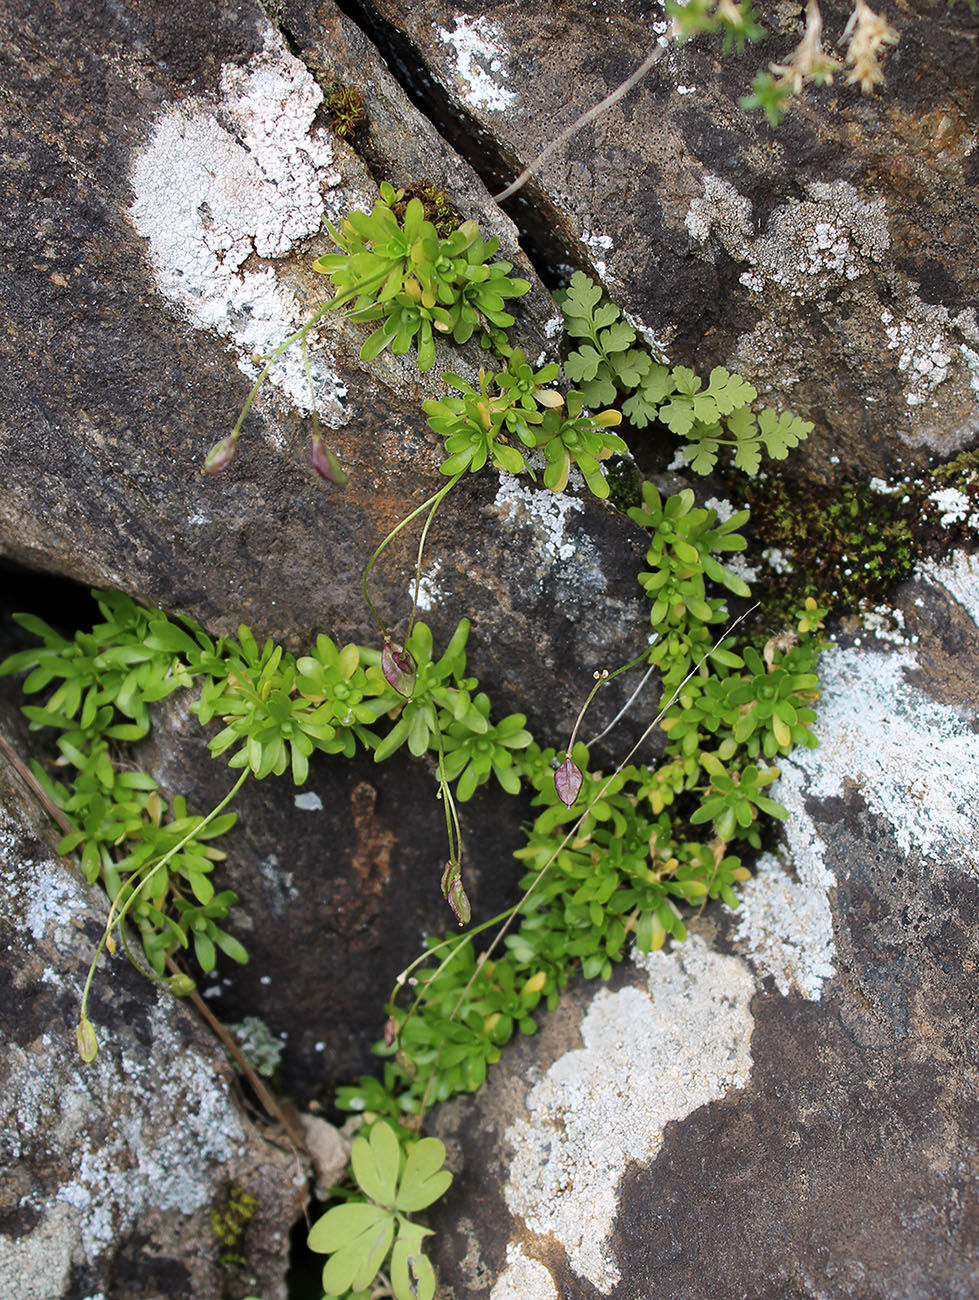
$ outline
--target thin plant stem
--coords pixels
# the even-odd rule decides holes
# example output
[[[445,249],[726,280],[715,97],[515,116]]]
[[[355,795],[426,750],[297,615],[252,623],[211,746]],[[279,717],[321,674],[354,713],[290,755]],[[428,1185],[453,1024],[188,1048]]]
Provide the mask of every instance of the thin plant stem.
[[[227,806],[242,787],[249,774],[250,769],[246,768],[228,793],[197,826],[190,831],[157,862],[146,873],[143,879],[130,894],[116,916],[116,909],[122,894],[129,886],[128,881],[121,887],[111,905],[108,919],[90,966],[81,1001],[80,1017],[82,1021],[87,1020],[87,1001],[99,958],[114,928],[121,925],[138,897],[155,876],[157,871],[168,862]]]
[[[445,499],[443,495],[434,502],[421,532],[416,560],[412,607],[405,638],[409,636],[414,625],[417,610],[420,587],[422,562],[428,533],[439,505]]]
[[[603,669],[594,673],[595,683],[580,710],[576,719],[566,750],[569,757],[574,745],[580,725],[587,709],[600,688],[609,678],[609,671]]]
[[[387,630],[368,594],[368,580],[375,563],[386,548],[407,525],[426,509],[437,506],[457,483],[465,471],[463,470],[450,479],[446,485],[413,510],[393,528],[373,553],[365,569],[362,580],[362,590],[365,601],[386,642],[390,639]]]
[[[668,40],[664,37],[659,40],[651,53],[631,75],[606,97],[583,114],[561,133],[531,162],[509,186],[493,197],[495,202],[500,203],[510,198],[522,188],[542,163],[586,125],[599,117],[627,94],[660,60],[669,44]]]
[[[647,670],[629,698],[619,711],[603,730],[585,742],[587,749],[591,747],[606,736],[628,712],[635,701],[656,669],[656,664],[650,664]]]
[[[320,441],[321,435],[315,393],[310,366],[308,348],[305,334],[300,340],[302,358],[310,394],[312,423],[313,427],[313,441]]]
[[[280,356],[298,341],[305,340],[306,336],[328,312],[336,307],[338,299],[332,299],[315,311],[308,321],[274,349],[265,359],[265,363],[250,391],[230,435],[231,441],[236,441],[240,434],[241,429],[263,383],[274,364]]]

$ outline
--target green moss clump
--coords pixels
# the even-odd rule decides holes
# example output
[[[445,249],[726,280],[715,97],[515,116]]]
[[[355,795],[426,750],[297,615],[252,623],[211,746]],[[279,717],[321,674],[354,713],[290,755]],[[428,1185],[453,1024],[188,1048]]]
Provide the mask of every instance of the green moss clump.
[[[445,191],[426,182],[414,187],[406,186],[402,198],[394,204],[392,209],[396,217],[403,222],[406,208],[412,198],[417,198],[423,205],[425,219],[431,222],[440,237],[447,238],[455,232],[463,220],[448,198]]]
[[[745,484],[754,535],[764,547],[786,552],[791,558],[791,571],[773,577],[767,609],[774,613],[783,605],[796,605],[805,597],[828,598],[837,616],[876,605],[886,599],[897,584],[911,575],[919,554],[913,523],[916,512],[914,498],[876,493],[867,487],[851,484],[823,491],[808,484],[804,491],[780,478],[772,478]]]
[[[366,113],[362,93],[355,86],[337,86],[326,96],[326,106],[331,118],[331,128],[334,135],[339,138],[344,139],[354,135],[366,119]]]
[[[239,1249],[240,1242],[249,1223],[256,1213],[258,1203],[255,1198],[238,1185],[230,1187],[228,1202],[211,1210],[210,1221],[213,1233],[223,1248],[219,1261],[223,1267],[245,1267],[248,1261]]]

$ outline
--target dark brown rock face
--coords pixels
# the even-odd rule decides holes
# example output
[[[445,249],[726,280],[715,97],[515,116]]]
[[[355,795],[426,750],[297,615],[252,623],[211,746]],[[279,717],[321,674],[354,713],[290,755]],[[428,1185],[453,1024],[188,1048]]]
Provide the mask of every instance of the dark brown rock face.
[[[744,374],[774,405],[796,409],[818,429],[794,459],[792,471],[825,480],[857,472],[885,475],[968,444],[978,431],[979,185],[974,139],[978,75],[976,19],[957,9],[907,6],[890,15],[902,38],[886,63],[886,86],[871,99],[846,86],[809,94],[775,132],[736,105],[758,68],[785,57],[801,35],[794,16],[762,11],[766,26],[780,33],[746,57],[718,60],[716,44],[699,42],[672,51],[634,91],[545,162],[528,192],[534,204],[541,196],[570,247],[602,276],[612,296],[644,322],[675,359],[702,371],[722,363]],[[372,5],[448,97],[491,138],[516,175],[565,127],[636,69],[666,25],[652,6],[526,4],[521,0],[469,3],[463,12],[441,0],[376,0]],[[850,9],[836,4],[823,6],[827,39],[839,38]]]

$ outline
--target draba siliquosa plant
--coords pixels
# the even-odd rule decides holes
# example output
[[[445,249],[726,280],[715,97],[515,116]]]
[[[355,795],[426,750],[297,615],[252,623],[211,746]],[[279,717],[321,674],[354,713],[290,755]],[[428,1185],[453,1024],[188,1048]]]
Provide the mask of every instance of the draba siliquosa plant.
[[[763,821],[787,815],[767,792],[779,773],[772,761],[799,743],[810,744],[823,609],[811,597],[786,629],[759,646],[719,630],[729,621],[727,597],[750,598],[749,586],[721,558],[744,549],[745,510],[722,522],[687,489],[665,498],[649,483],[631,516],[650,533],[641,583],[650,599],[651,647],[633,665],[599,673],[565,750],[539,747],[520,713],[498,718],[466,665],[467,619],[439,655],[428,627],[416,619],[422,550],[435,511],[463,475],[487,470],[542,477],[545,488],[563,492],[576,471],[595,497],[610,494],[603,463],[628,447],[611,428],[659,422],[683,438],[696,472],[707,473],[725,445],[749,474],[758,470],[761,449],[782,458],[811,428],[795,417],[748,410],[756,390],[720,368],[706,382],[653,358],[588,278],[576,274],[562,304],[569,336],[587,342],[567,357],[564,374],[579,386],[562,393],[557,362],[534,366],[508,342],[509,302],[528,290],[471,221],[439,234],[417,201],[386,185],[370,213],[353,213],[330,233],[340,251],[317,260],[336,295],[267,359],[267,367],[287,346],[301,346],[325,311],[339,309],[370,328],[361,356],[416,353],[420,370],[434,365],[436,336],[461,344],[475,337],[495,360],[473,378],[445,373],[446,395],[424,404],[430,428],[445,441],[444,484],[383,539],[366,566],[362,587],[382,634],[382,648],[336,644],[325,634],[299,657],[241,627],[236,638],[213,638],[190,621],[142,610],[120,595],[100,594],[103,624],[70,640],[27,618],[43,646],[14,655],[2,671],[27,671],[26,691],[51,693],[27,711],[33,726],[55,730],[60,782],[38,763],[36,777],[75,826],[61,848],[80,851],[86,875],[103,880],[113,904],[97,957],[135,920],[152,973],[159,978],[174,955],[192,947],[202,970],[213,970],[218,950],[244,961],[244,948],[220,926],[235,898],[209,879],[223,854],[210,843],[232,827],[228,804],[246,780],[286,774],[301,786],[314,754],[350,757],[361,747],[381,761],[402,747],[434,766],[449,848],[440,886],[460,925],[469,924],[458,809],[487,781],[511,796],[528,790],[536,813],[518,857],[525,865],[521,900],[499,917],[429,942],[425,952],[402,974],[388,1003],[383,1074],[338,1091],[338,1105],[364,1117],[353,1161],[354,1188],[312,1228],[310,1245],[328,1255],[323,1284],[329,1296],[361,1296],[379,1284],[401,1298],[434,1295],[434,1274],[421,1248],[427,1230],[411,1220],[449,1185],[441,1145],[415,1135],[428,1105],[479,1085],[512,1034],[536,1032],[536,1015],[575,971],[606,978],[633,946],[644,953],[685,937],[684,914],[713,898],[736,908],[735,885],[749,875],[741,852],[761,846]],[[130,748],[148,734],[151,705],[188,688],[199,722],[216,727],[208,746],[239,775],[227,796],[203,818],[133,765]],[[639,666],[660,671],[662,696],[655,720],[668,739],[664,758],[653,765],[625,759],[609,774],[596,770],[577,732],[588,703],[611,677]],[[423,519],[412,608],[403,638],[395,640],[368,596],[370,570],[397,535],[415,519]],[[338,484],[345,475],[314,424],[312,465]],[[86,1061],[98,1048],[86,1007],[94,962],[83,997],[77,1042]],[[211,452],[209,470],[227,466],[257,384],[231,436]],[[495,925],[496,937],[479,952],[475,940]],[[177,992],[193,986],[188,975],[169,976]]]

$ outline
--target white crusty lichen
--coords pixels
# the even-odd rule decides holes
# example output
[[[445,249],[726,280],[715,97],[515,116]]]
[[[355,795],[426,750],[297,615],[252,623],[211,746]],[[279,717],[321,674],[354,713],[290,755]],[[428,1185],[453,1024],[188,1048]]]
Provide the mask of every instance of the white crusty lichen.
[[[805,199],[791,201],[774,210],[762,234],[755,231],[752,203],[728,182],[708,173],[703,179],[704,197],[692,200],[685,221],[687,232],[698,244],[715,237],[735,260],[749,266],[741,281],[755,293],[777,288],[795,297],[810,298],[838,283],[855,280],[874,264],[880,263],[891,243],[884,200],[865,202],[848,181],[809,183]]]
[[[826,311],[830,334],[837,333],[857,361],[862,356],[865,368],[885,366],[900,379],[905,415],[895,432],[912,446],[924,443],[942,454],[957,448],[979,428],[974,394],[979,391],[979,369],[972,373],[968,347],[955,337],[956,330],[970,339],[974,316],[963,312],[953,319],[944,307],[923,302],[915,281],[901,278],[888,256],[891,242],[886,204],[882,198],[866,199],[846,180],[808,183],[804,198],[793,198],[775,209],[758,232],[752,203],[726,180],[709,173],[702,178],[703,195],[692,200],[685,217],[686,232],[696,244],[717,244],[741,267],[740,284],[765,301],[762,317],[737,343],[727,364],[767,376],[771,388],[786,390],[797,381],[803,353],[793,353],[799,302],[817,303]],[[885,295],[891,307],[881,312],[880,301]]]
[[[533,533],[538,551],[550,562],[571,561],[575,556],[579,539],[568,535],[569,516],[583,511],[582,501],[570,495],[524,485],[517,475],[500,472],[500,484],[494,502],[494,511],[512,528],[527,528]]]
[[[321,229],[325,203],[328,215],[336,215],[351,199],[336,192],[341,181],[329,133],[313,124],[323,93],[306,67],[286,50],[270,27],[264,48],[243,66],[227,65],[221,73],[221,100],[191,99],[165,110],[130,172],[134,199],[130,214],[138,233],[147,240],[149,257],[158,289],[197,328],[215,330],[231,342],[239,367],[252,378],[258,374],[255,356],[267,354],[305,321],[308,312],[271,264]],[[321,418],[329,425],[343,424],[346,388],[320,352],[311,355],[312,378]],[[309,384],[298,348],[281,357],[269,380],[299,410],[311,409]]]
[[[6,1160],[28,1162],[37,1184],[29,1202],[37,1221],[28,1235],[15,1242],[0,1236],[0,1294],[42,1298],[63,1293],[55,1280],[76,1261],[94,1265],[151,1210],[193,1213],[213,1197],[216,1173],[245,1146],[245,1133],[233,1101],[214,1063],[189,1043],[178,1022],[186,1014],[171,996],[146,983],[145,1000],[136,1011],[142,1028],[140,1038],[122,1022],[113,1037],[96,1025],[102,1041],[97,1059],[87,1067],[76,1057],[72,1024],[63,1022],[29,1042],[2,1040],[6,1071],[0,1109],[0,1143]],[[78,1000],[91,947],[83,928],[95,918],[90,888],[49,854],[40,851],[17,817],[0,807],[0,894],[5,925],[23,949],[17,978],[51,984],[61,997]],[[44,1268],[12,1287],[1,1283],[29,1264],[35,1245],[42,1249]],[[65,954],[52,966],[54,952]]]
[[[455,85],[465,103],[472,108],[492,112],[503,112],[516,100],[516,94],[505,87],[508,74],[505,64],[505,40],[489,20],[481,16],[456,15],[452,30],[439,29],[439,38],[452,49],[455,61]]]
[[[528,1117],[515,1120],[505,1137],[514,1154],[504,1194],[511,1213],[521,1218],[529,1232],[555,1237],[566,1251],[571,1268],[598,1288],[612,1287],[620,1277],[607,1240],[618,1210],[617,1189],[629,1160],[650,1161],[661,1148],[665,1124],[748,1082],[752,1020],[749,1005],[756,985],[743,960],[710,951],[698,936],[692,936],[683,947],[634,959],[646,976],[645,987],[628,987],[613,993],[602,989],[592,1000],[581,1025],[582,1048],[567,1052],[549,1067],[526,1098]]]
[[[518,1243],[507,1243],[505,1270],[496,1281],[490,1294],[490,1300],[561,1300],[551,1272],[538,1261],[528,1257]]]

